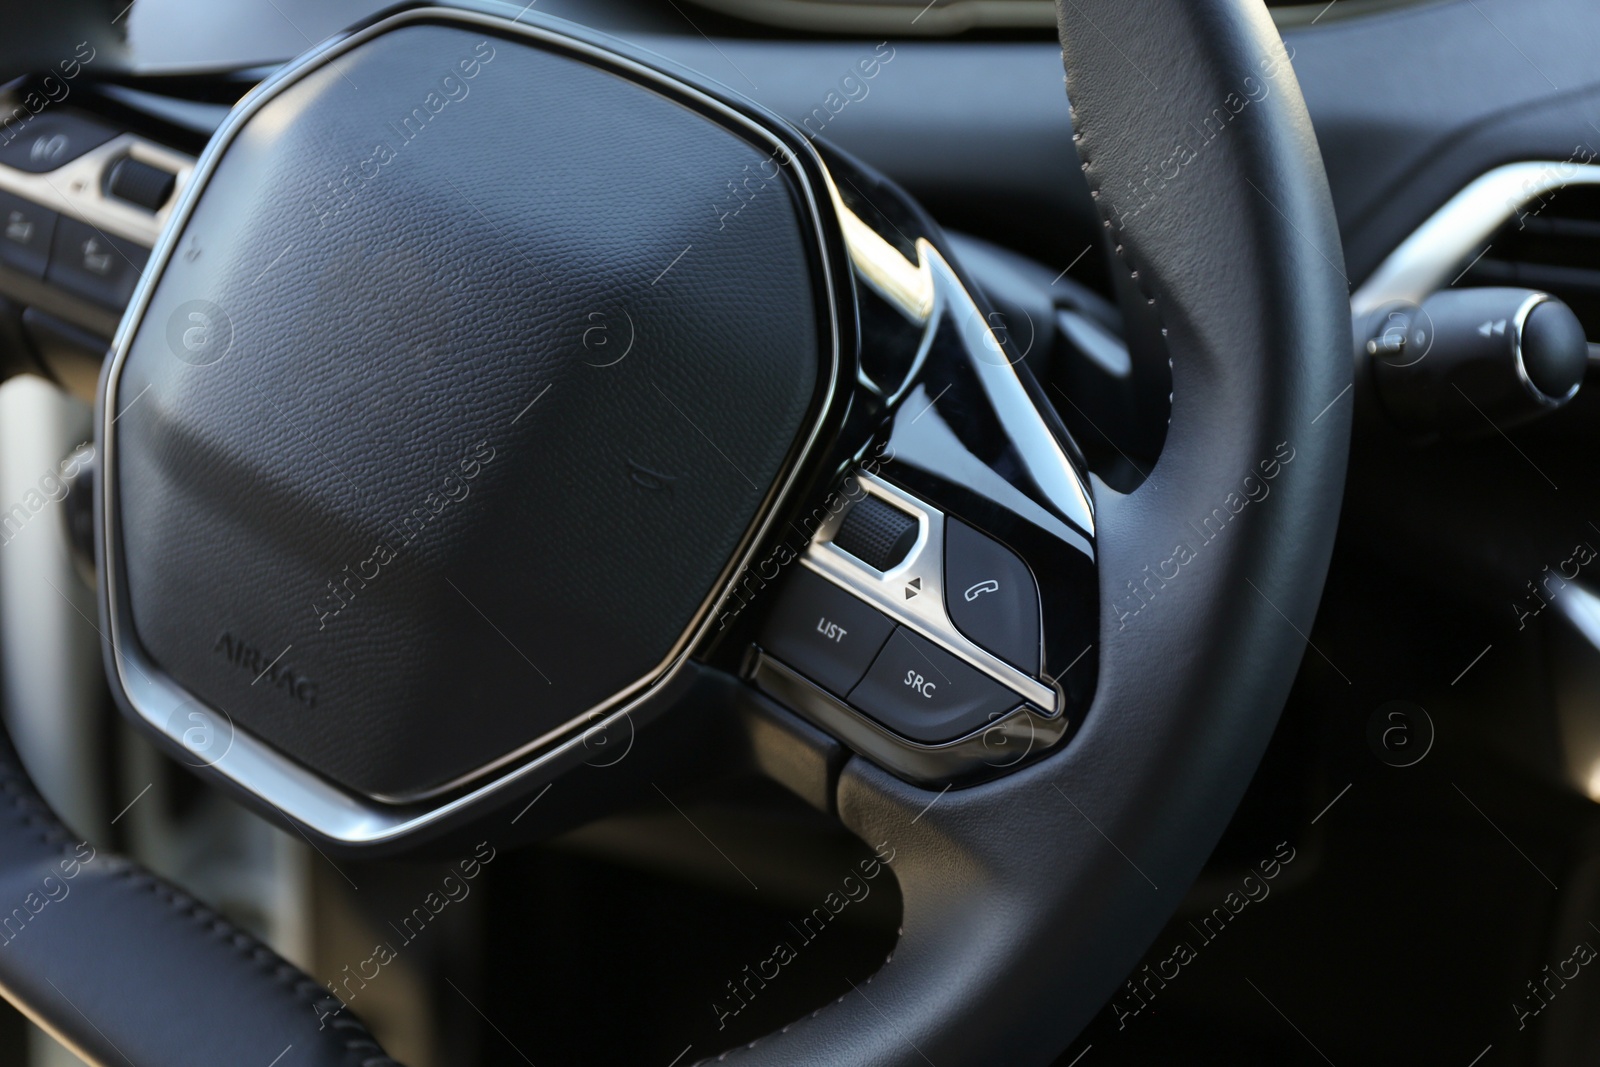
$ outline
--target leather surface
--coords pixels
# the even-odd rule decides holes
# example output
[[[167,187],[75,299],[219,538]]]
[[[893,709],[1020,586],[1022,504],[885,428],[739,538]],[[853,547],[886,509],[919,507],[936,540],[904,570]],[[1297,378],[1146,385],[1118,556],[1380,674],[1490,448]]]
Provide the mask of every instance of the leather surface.
[[[1174,378],[1172,421],[1160,461],[1137,492],[1124,496],[1096,487],[1101,589],[1100,689],[1079,733],[1064,750],[1000,781],[940,794],[911,787],[856,757],[845,768],[837,794],[840,816],[895,869],[905,900],[902,939],[877,975],[818,1012],[726,1057],[727,1063],[869,1067],[1047,1064],[1114,992],[1184,894],[1229,820],[1266,744],[1297,669],[1326,574],[1342,493],[1350,426],[1349,316],[1338,235],[1314,136],[1273,25],[1259,0],[1061,0],[1059,11],[1078,147],[1103,216],[1167,330]],[[1159,578],[1180,543],[1193,551],[1170,579]],[[1132,581],[1151,581],[1140,611],[1129,611]],[[1181,144],[1192,151],[1176,171],[1166,163]],[[1221,509],[1212,537],[1196,529]]]
[[[765,150],[654,90],[553,52],[459,28],[422,26],[388,32],[311,74],[262,107],[221,158],[144,315],[119,382],[116,485],[131,610],[140,643],[174,679],[250,731],[343,785],[374,796],[415,796],[514,751],[656,669],[706,600],[792,448],[818,388],[820,331],[795,196]]]
[[[7,739],[0,735],[0,993],[97,1067],[216,1067],[220,1064],[294,1064],[303,1067],[395,1067],[356,1017],[313,980],[188,895],[122,857],[103,852],[71,835],[41,800]]]

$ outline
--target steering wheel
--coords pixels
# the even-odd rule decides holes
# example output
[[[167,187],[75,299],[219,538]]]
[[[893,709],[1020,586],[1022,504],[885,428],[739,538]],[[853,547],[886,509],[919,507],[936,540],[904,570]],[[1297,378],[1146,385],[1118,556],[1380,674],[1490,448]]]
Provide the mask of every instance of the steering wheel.
[[[602,35],[506,7],[400,8],[317,48],[243,100],[206,150],[126,315],[101,384],[97,525],[107,672],[125,713],[180,760],[331,854],[460,853],[544,835],[639,794],[703,738],[683,722],[732,721],[751,764],[838,817],[900,882],[904,928],[891,958],[854,993],[726,1057],[745,1064],[1048,1063],[1114,991],[1198,874],[1253,774],[1296,672],[1332,552],[1349,440],[1350,326],[1340,246],[1317,146],[1277,32],[1259,0],[1060,0],[1059,19],[1077,145],[1115,251],[1162,322],[1172,364],[1171,421],[1160,462],[1126,495],[1087,475],[1066,431],[928,218],[891,182],[732,92]],[[0,976],[6,998],[92,1063],[111,1064],[313,1063],[390,1064],[364,1026],[322,987],[188,896],[126,861],[74,843],[5,748],[0,891],[8,915]],[[627,739],[632,756],[597,774],[599,746]]]

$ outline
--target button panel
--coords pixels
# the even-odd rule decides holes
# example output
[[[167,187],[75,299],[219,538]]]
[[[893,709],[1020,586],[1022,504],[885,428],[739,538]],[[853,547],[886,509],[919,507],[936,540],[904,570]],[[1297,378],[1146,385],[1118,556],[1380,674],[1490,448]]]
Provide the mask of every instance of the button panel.
[[[0,320],[0,329],[15,332],[17,355],[29,370],[42,371],[79,396],[93,397],[100,364],[117,316],[128,306],[163,225],[173,211],[177,192],[194,172],[194,159],[134,134],[99,116],[71,108],[55,108],[0,128],[0,294],[22,306]],[[57,344],[63,330],[73,332],[73,344]],[[55,324],[50,329],[35,329],[41,321]]]
[[[861,751],[883,754],[885,744],[917,760],[1002,769],[1011,750],[1030,752],[1035,737],[1059,738],[1067,729],[1062,692],[1054,682],[1041,679],[1041,598],[1030,568],[1019,555],[984,533],[875,476],[860,473],[865,499],[824,525],[789,578],[759,638],[762,653],[751,668],[757,683]],[[894,562],[841,534],[865,501],[910,518],[893,540],[911,545],[896,551]]]
[[[67,217],[83,220],[112,237],[151,247],[176,207],[179,193],[193,175],[195,160],[137,135],[112,131],[111,138],[68,160],[72,153],[63,150],[60,157],[67,160],[59,166],[39,173],[9,165],[0,150],[0,190]],[[150,177],[149,187],[141,192],[128,188],[128,180],[141,174]],[[41,115],[28,124],[28,130],[37,130],[46,117]],[[154,196],[166,194],[158,207],[148,207]],[[113,185],[123,193],[139,195],[139,202],[114,192]],[[171,190],[163,175],[171,175]],[[21,135],[10,147],[21,143]]]
[[[870,497],[879,497],[897,510],[917,518],[920,535],[907,556],[885,572],[869,566],[834,541],[853,508],[824,526],[808,548],[802,562],[916,633],[923,636],[1017,694],[1019,698],[1048,716],[1060,711],[1060,694],[1054,685],[1039,678],[1037,635],[1031,667],[1020,653],[1014,663],[979,642],[956,625],[946,607],[945,542],[951,520],[924,501],[871,474],[861,472],[860,487]],[[956,594],[962,597],[974,582],[966,582]],[[1013,576],[1005,584],[1022,588]]]
[[[74,108],[55,107],[0,128],[0,302],[12,310],[0,310],[0,331],[14,338],[7,356],[29,371],[47,375],[76,396],[93,400],[104,355],[118,317],[130,302],[160,232],[175,208],[176,194],[194,172],[194,159],[120,128],[119,124]]]
[[[0,289],[12,298],[43,306],[79,327],[109,334],[107,311],[120,314],[129,301],[163,225],[174,210],[176,194],[194,173],[194,159],[148,140],[94,114],[69,108],[55,108],[0,128]],[[44,280],[49,286],[97,306],[93,309],[48,300],[16,276]]]

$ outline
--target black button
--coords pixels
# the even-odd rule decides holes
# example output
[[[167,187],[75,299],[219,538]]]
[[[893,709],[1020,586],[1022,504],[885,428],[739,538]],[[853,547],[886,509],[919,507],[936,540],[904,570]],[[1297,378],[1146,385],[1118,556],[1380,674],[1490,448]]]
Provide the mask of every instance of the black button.
[[[957,629],[977,645],[1026,672],[1036,675],[1040,669],[1040,626],[1039,597],[1034,577],[1026,564],[1007,548],[953,517],[946,520],[945,547],[945,596],[948,613]]]
[[[1022,703],[1016,694],[904,627],[897,628],[859,685],[850,693],[849,702],[890,729],[913,740],[928,743],[948,741],[972,732]]]
[[[70,112],[47,111],[37,115],[19,119],[0,130],[0,163],[30,173],[45,173],[58,168],[111,139],[118,132],[111,127]]]
[[[124,157],[113,166],[107,182],[107,192],[112,196],[153,212],[158,212],[170,197],[175,187],[177,177],[174,173],[129,157]]]
[[[91,226],[70,218],[61,218],[56,226],[46,280],[78,295],[118,310],[126,306],[148,258],[149,250],[127,241],[111,237]]]
[[[833,540],[836,546],[879,571],[890,571],[908,556],[920,532],[919,522],[916,518],[875,497],[868,496],[851,506]]]
[[[0,191],[0,262],[40,279],[45,273],[53,232],[58,218],[57,214],[30,201]]]
[[[820,685],[842,697],[860,679],[894,627],[893,622],[860,599],[808,570],[798,569],[790,576],[774,611],[763,629],[762,643],[769,652]]]

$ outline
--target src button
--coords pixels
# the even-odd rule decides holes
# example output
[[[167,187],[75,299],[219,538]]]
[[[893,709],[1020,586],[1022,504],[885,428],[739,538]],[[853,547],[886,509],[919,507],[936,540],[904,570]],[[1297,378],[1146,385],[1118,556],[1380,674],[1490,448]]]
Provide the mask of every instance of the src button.
[[[947,518],[945,536],[945,597],[948,614],[958,630],[977,645],[1028,673],[1036,676],[1040,669],[1041,628],[1039,598],[1035,580],[1027,564],[1007,548],[955,518]]]
[[[894,732],[924,744],[951,740],[973,732],[1022,703],[1018,696],[934,644],[902,627],[891,636],[864,679],[850,695],[849,702]]]
[[[862,676],[894,626],[893,622],[863,601],[806,569],[798,569],[791,575],[773,614],[763,628],[762,643],[768,652],[835,694],[844,697]]]

